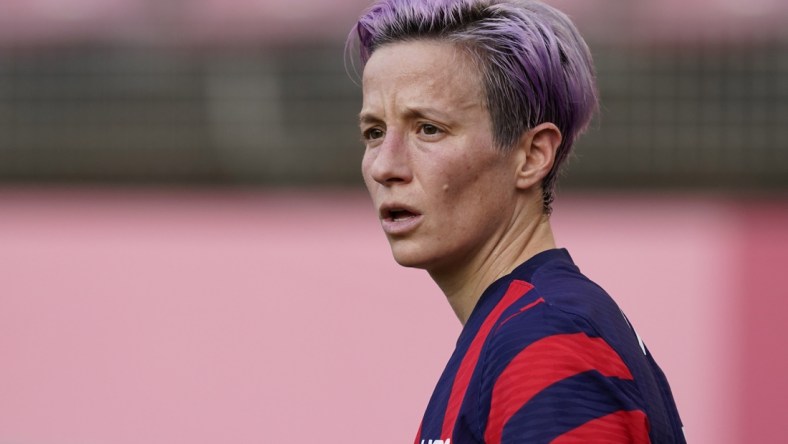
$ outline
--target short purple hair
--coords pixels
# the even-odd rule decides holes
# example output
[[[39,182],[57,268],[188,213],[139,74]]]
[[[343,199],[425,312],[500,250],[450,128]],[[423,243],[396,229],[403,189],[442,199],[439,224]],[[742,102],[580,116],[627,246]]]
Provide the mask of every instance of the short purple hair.
[[[589,49],[574,25],[565,14],[543,3],[532,0],[379,0],[361,15],[348,40],[348,49],[357,38],[361,65],[365,65],[375,50],[389,43],[426,39],[453,42],[469,50],[480,69],[484,84],[486,105],[491,117],[496,145],[502,149],[511,149],[526,131],[544,122],[554,123],[561,131],[563,140],[557,151],[554,165],[542,182],[544,212],[550,214],[558,171],[566,159],[576,139],[587,127],[598,106],[594,67]]]

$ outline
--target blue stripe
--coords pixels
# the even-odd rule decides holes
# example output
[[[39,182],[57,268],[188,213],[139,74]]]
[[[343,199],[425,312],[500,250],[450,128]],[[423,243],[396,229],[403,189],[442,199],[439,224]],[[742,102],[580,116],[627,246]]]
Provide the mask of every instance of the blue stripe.
[[[533,398],[514,415],[510,419],[504,427],[502,438],[503,443],[548,443],[563,434],[594,419],[622,410],[631,411],[643,408],[634,401],[638,398],[636,385],[633,381],[606,377],[595,371],[589,371],[563,380],[548,387]]]

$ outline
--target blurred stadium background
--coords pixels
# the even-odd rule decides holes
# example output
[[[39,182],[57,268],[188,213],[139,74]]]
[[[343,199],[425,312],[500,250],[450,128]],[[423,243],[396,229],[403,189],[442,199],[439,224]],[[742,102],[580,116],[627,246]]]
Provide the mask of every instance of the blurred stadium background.
[[[424,275],[394,266],[361,189],[357,122],[361,91],[348,74],[342,50],[348,30],[368,1],[172,0],[3,0],[0,6],[0,283],[0,443],[254,442],[402,442],[411,439],[423,407],[460,327]],[[570,14],[590,43],[597,65],[603,112],[579,145],[561,184],[555,218],[559,236],[606,288],[619,286],[621,304],[643,327],[674,388],[692,443],[779,442],[786,434],[788,355],[784,338],[788,252],[788,3],[781,0],[655,0],[638,2],[553,0],[549,2]],[[435,326],[401,333],[402,325]]]

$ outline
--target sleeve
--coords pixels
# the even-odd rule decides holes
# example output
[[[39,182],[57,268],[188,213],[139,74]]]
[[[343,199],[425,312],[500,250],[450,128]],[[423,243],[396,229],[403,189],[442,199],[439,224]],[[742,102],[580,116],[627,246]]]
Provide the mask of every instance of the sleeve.
[[[543,303],[526,313],[518,316],[493,336],[485,358],[485,384],[490,407],[484,431],[484,440],[486,444],[541,443],[649,443],[649,424],[632,374],[621,357],[604,339],[568,320]]]

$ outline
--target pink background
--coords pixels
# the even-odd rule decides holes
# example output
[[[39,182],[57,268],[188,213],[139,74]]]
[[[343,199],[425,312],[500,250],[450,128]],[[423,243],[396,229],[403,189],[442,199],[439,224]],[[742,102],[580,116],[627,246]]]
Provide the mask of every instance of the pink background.
[[[395,265],[366,196],[361,191],[288,191],[20,189],[0,189],[0,442],[50,444],[351,442],[410,443],[434,384],[461,328],[437,288],[423,271],[403,269]],[[668,375],[691,443],[778,442],[785,434],[788,362],[783,334],[788,280],[788,206],[783,198],[756,201],[715,196],[663,196],[655,194],[560,195],[553,221],[560,246],[567,246],[582,269],[617,298]]]

